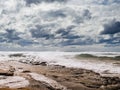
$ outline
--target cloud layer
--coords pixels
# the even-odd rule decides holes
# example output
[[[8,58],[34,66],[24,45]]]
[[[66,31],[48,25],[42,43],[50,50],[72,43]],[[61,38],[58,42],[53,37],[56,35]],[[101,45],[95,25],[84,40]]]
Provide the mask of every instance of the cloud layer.
[[[108,24],[105,24],[104,26],[104,30],[100,33],[103,34],[115,34],[120,32],[120,22],[118,21],[113,21]]]
[[[0,43],[1,47],[5,46],[6,48],[10,47],[11,48],[16,48],[19,50],[20,48],[31,49],[36,50],[36,48],[46,48],[46,50],[53,49],[61,49],[61,47],[65,47],[73,50],[73,47],[77,49],[83,46],[85,48],[89,46],[94,47],[103,48],[116,47],[120,46],[120,14],[120,5],[119,7],[120,1],[118,0],[99,0],[101,1],[95,0],[1,0],[0,3],[0,19],[1,17],[0,24]]]
[[[26,3],[29,4],[36,4],[44,2],[47,3],[52,3],[57,2],[61,3],[62,2],[66,2],[68,0],[26,0]]]

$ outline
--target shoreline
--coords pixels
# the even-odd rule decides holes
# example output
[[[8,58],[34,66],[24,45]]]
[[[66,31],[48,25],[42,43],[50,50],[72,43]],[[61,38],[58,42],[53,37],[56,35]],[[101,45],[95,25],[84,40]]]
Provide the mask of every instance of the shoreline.
[[[8,89],[8,88],[2,90],[55,90],[59,89],[57,90],[118,90],[119,87],[120,89],[120,78],[116,77],[101,76],[100,74],[95,72],[91,70],[88,70],[79,68],[69,68],[64,66],[58,65],[47,65],[43,64],[39,65],[32,65],[19,62],[15,61],[6,61],[8,62],[3,62],[0,64],[6,64],[6,67],[12,66],[13,69],[14,67],[14,75],[12,76],[5,76],[6,78],[11,77],[17,76],[25,78],[29,83],[29,85],[27,85],[24,87],[12,89]],[[40,76],[44,77],[45,80],[44,80],[40,78],[37,80],[33,79],[36,77],[30,76],[33,74],[35,76],[36,74],[38,78]],[[47,77],[48,81],[45,81]],[[11,82],[14,84],[15,84],[16,80],[15,82]],[[51,84],[50,83],[52,82],[55,82]],[[54,87],[57,86],[57,89]],[[50,81],[52,81],[51,82],[47,82]],[[4,84],[3,87],[5,87]],[[32,73],[31,75],[29,74]],[[10,85],[12,85],[11,83]],[[55,86],[53,85],[55,84]]]
[[[92,56],[88,54],[87,54],[81,55],[86,57],[83,57],[77,58],[74,56],[79,55],[78,53],[62,52],[36,52],[27,52],[29,53],[23,52],[25,53],[15,52],[8,52],[4,53],[0,53],[0,90],[119,90],[120,88],[120,69],[119,64],[120,66],[120,61],[112,60],[108,58],[107,59],[102,57],[102,61],[101,58],[95,58],[98,56]],[[97,52],[96,55],[100,55]],[[103,53],[100,54],[103,55]],[[112,55],[114,54],[109,54]]]

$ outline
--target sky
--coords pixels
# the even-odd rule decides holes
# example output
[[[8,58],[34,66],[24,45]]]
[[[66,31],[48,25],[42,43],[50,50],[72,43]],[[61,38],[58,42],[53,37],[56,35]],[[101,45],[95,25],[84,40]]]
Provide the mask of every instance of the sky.
[[[26,50],[39,51],[116,51],[120,52],[120,0],[0,0],[0,50],[7,51],[11,50],[22,51]]]

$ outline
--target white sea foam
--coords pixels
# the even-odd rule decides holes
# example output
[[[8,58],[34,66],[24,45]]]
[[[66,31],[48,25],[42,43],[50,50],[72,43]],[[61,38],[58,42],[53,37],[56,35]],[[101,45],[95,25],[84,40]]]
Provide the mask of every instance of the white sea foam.
[[[118,62],[120,63],[120,61],[112,61],[108,62],[104,61],[100,60],[102,61],[94,60],[78,60],[74,58],[75,55],[83,53],[87,53],[92,54],[98,56],[110,56],[112,57],[120,55],[120,52],[18,52],[16,53],[23,53],[23,54],[27,56],[25,57],[18,57],[10,58],[8,55],[12,53],[12,54],[15,53],[17,52],[14,52],[0,52],[0,60],[17,60],[21,61],[20,60],[24,62],[28,62],[27,63],[31,61],[36,62],[42,62],[44,61],[50,64],[61,65],[63,65],[69,67],[81,68],[93,70],[97,72],[101,72],[99,73],[106,71],[106,70],[110,72],[111,73],[116,73],[120,74],[120,66],[112,64]]]

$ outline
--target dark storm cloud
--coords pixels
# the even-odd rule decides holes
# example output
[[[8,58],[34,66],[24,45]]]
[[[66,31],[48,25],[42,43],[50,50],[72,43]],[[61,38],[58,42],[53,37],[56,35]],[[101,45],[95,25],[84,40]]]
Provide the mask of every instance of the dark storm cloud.
[[[15,31],[17,30],[11,29],[6,29],[6,32],[5,37],[11,40],[19,40],[20,38],[18,35],[20,34]]]
[[[4,39],[4,34],[0,33],[0,41],[1,43],[6,41],[5,37]]]
[[[76,45],[91,45],[95,43],[93,39],[89,37],[86,38],[86,36],[79,36],[79,38],[73,39],[69,39],[66,41],[61,42],[62,47],[63,46]]]
[[[57,34],[61,34],[63,36],[69,34],[70,31],[65,31],[65,29],[64,28],[60,28],[56,33]]]
[[[120,37],[112,37],[108,39],[101,38],[99,41],[99,43],[105,43],[109,45],[114,45],[119,44],[120,46]]]
[[[120,22],[118,21],[114,21],[110,23],[104,25],[104,30],[99,34],[112,34],[110,35],[115,34],[120,32]]]
[[[73,25],[71,25],[66,28],[61,28],[56,31],[56,34],[61,34],[61,36],[64,36],[69,34],[72,30],[72,28],[73,30],[75,26]]]
[[[25,0],[27,4],[31,4],[34,3],[35,4],[43,2],[49,3],[58,2],[66,2],[68,0]]]
[[[13,29],[6,29],[6,32],[5,33],[1,33],[0,36],[1,34],[0,39],[0,41],[3,42],[13,42],[17,40],[20,40],[21,38],[19,36],[20,33],[17,32]]]
[[[71,39],[76,39],[81,37],[75,34],[70,33],[72,32],[72,28],[73,30],[75,26],[71,25],[72,26],[68,26],[67,28],[61,28],[56,31],[56,34],[60,34],[61,35],[60,38]]]
[[[52,29],[46,28],[46,26],[43,26],[37,25],[35,29],[31,29],[30,32],[33,38],[42,38],[49,39],[54,37],[54,35],[52,34],[50,34],[50,30]]]
[[[30,32],[33,38],[45,38],[46,40],[49,39],[61,39],[59,38],[64,39],[76,39],[81,37],[75,34],[73,34],[71,33],[72,29],[76,26],[71,25],[64,29],[65,28],[61,28],[57,30],[54,34],[51,34],[51,30],[48,26],[44,26],[43,24],[43,26],[37,25],[35,29],[31,29]],[[58,34],[61,36],[56,36]]]
[[[30,40],[24,39],[22,39],[18,41],[18,44],[21,46],[28,46],[34,44],[38,44],[40,43],[36,42]]]
[[[34,44],[38,44],[38,43],[31,40],[20,38],[22,37],[18,36],[25,33],[16,32],[16,30],[12,29],[6,29],[5,31],[7,32],[1,33],[0,34],[0,42],[13,43],[15,43],[21,46],[26,46]]]

